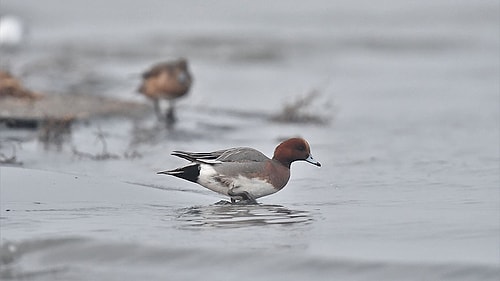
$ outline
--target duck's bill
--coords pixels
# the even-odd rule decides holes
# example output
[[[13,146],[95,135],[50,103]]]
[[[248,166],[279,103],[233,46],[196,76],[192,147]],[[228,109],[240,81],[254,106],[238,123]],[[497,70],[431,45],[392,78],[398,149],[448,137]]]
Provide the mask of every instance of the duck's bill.
[[[309,155],[309,157],[305,159],[305,161],[310,163],[319,167],[321,167],[321,164],[312,157],[312,155]]]

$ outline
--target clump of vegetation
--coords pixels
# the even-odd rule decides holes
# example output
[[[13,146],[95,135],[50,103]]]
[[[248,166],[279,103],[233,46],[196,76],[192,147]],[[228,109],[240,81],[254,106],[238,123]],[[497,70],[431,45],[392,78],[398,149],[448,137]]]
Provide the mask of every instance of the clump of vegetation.
[[[100,142],[102,146],[102,151],[99,153],[94,154],[86,152],[82,152],[77,150],[74,146],[72,149],[74,155],[80,158],[87,158],[93,160],[101,161],[102,160],[119,159],[120,157],[119,155],[111,153],[108,152],[107,143],[105,138],[105,134],[99,127],[99,129],[96,133],[96,141]]]
[[[138,151],[134,150],[130,150],[132,151],[127,151],[123,153],[124,158],[127,159],[137,159],[142,158],[142,153],[141,155]]]
[[[47,149],[52,145],[56,146],[58,150],[61,150],[63,143],[69,139],[71,135],[71,128],[72,124],[75,119],[75,116],[63,116],[65,117],[58,118],[48,117],[42,120],[38,134],[38,139],[44,144],[44,148]]]
[[[290,103],[285,104],[281,112],[275,115],[271,116],[271,120],[276,122],[289,123],[301,123],[320,124],[324,124],[328,123],[329,119],[328,114],[323,114],[319,112],[312,113],[310,108],[314,101],[320,96],[320,91],[313,89],[303,96],[298,98],[294,101]]]
[[[97,161],[110,160],[116,160],[122,158],[120,155],[109,152],[106,140],[106,134],[99,128],[96,134],[96,141],[100,142],[102,146],[102,149],[100,153],[92,153],[79,151],[76,147],[71,148],[74,155],[80,158],[84,158],[93,160]],[[132,151],[127,151],[123,153],[123,158],[129,159],[135,159],[143,157],[140,153],[135,150],[130,150]]]

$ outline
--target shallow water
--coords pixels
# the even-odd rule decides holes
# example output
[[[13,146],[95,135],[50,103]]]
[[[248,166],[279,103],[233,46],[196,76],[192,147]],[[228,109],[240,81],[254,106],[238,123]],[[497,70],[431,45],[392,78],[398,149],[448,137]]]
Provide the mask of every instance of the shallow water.
[[[237,277],[242,280],[259,278],[286,280],[496,280],[500,274],[499,126],[500,56],[498,2],[445,1],[417,2],[386,1],[384,5],[344,1],[283,2],[236,4],[227,0],[174,5],[152,0],[126,4],[106,0],[99,6],[53,0],[41,5],[32,1],[2,1],[2,9],[28,19],[30,26],[28,43],[19,50],[1,50],[2,65],[21,75],[27,86],[48,93],[83,93],[143,102],[136,93],[140,72],[156,61],[183,56],[189,58],[196,83],[189,96],[178,103],[179,123],[170,131],[157,124],[152,114],[139,118],[114,118],[75,123],[70,141],[58,152],[56,147],[45,151],[32,132],[0,130],[1,152],[10,156],[12,148],[23,167],[0,167],[1,279],[26,280],[151,280]],[[234,146],[253,146],[269,156],[280,139],[300,135],[309,141],[315,158],[322,163],[321,169],[306,163],[293,163],[291,182],[279,193],[260,199],[260,206],[216,205],[223,198],[201,187],[156,173],[186,163],[168,154],[173,150],[209,151]],[[314,90],[320,94],[305,111],[328,122],[319,124],[275,122],[271,120],[284,106]],[[96,161],[73,154],[72,148],[96,155],[104,150],[97,134],[103,134],[108,151],[120,159]]]

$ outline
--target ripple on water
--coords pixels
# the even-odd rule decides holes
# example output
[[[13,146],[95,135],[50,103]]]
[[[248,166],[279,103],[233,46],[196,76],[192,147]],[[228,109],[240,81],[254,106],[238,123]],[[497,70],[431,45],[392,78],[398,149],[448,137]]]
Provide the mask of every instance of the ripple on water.
[[[219,205],[199,206],[177,209],[177,219],[181,222],[183,227],[190,228],[202,228],[206,227],[221,228],[233,228],[268,225],[284,225],[307,224],[314,220],[308,211],[290,209],[280,205],[229,205]]]

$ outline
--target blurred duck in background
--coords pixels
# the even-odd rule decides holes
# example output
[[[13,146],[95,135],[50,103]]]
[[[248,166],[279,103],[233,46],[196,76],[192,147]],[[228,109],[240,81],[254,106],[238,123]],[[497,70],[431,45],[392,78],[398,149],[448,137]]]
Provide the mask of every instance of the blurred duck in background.
[[[143,80],[138,90],[142,94],[152,100],[154,104],[154,109],[157,116],[161,121],[162,115],[159,101],[163,99],[168,101],[168,106],[165,119],[167,125],[172,125],[176,120],[174,106],[175,108],[175,100],[187,94],[191,86],[193,80],[188,68],[188,63],[186,59],[181,58],[177,60],[157,64],[151,67],[148,71],[144,72],[142,76]]]

